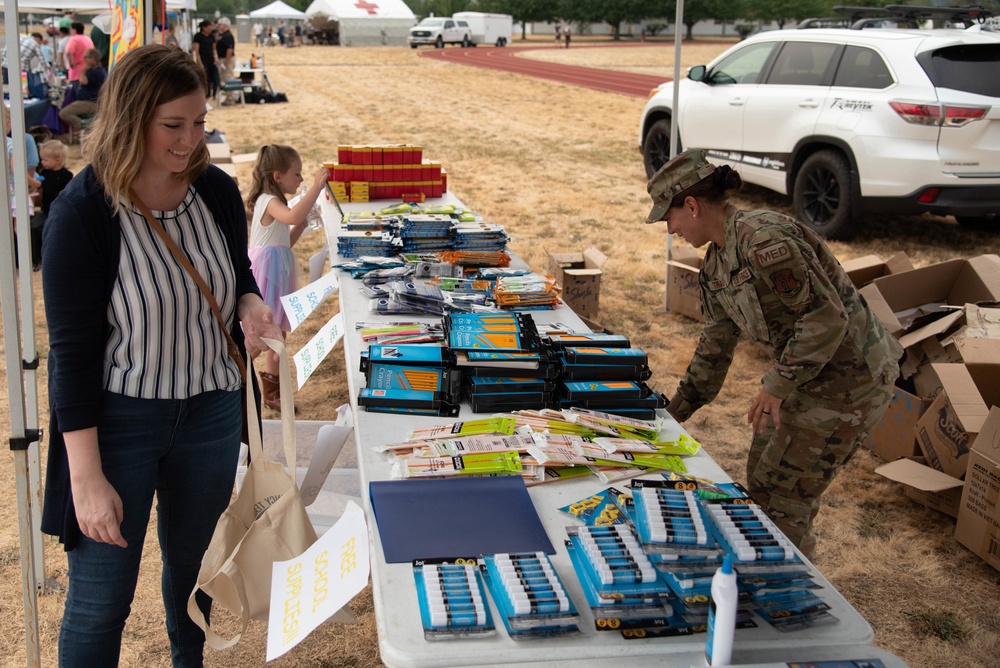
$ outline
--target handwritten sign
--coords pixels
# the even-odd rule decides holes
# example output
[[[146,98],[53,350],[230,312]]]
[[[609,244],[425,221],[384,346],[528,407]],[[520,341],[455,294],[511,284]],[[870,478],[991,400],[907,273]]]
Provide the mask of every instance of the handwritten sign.
[[[326,356],[344,335],[344,318],[342,313],[339,313],[320,329],[314,337],[293,356],[296,368],[297,386],[300,389]]]
[[[364,513],[356,503],[350,501],[341,519],[303,554],[291,560],[273,563],[266,660],[270,661],[286,653],[306,637],[322,623],[337,614],[335,621],[358,622],[349,609],[340,610],[356,595],[366,587],[370,571],[368,535]]]
[[[331,271],[317,280],[291,294],[282,296],[280,300],[293,331],[331,294],[340,290],[336,272]]]

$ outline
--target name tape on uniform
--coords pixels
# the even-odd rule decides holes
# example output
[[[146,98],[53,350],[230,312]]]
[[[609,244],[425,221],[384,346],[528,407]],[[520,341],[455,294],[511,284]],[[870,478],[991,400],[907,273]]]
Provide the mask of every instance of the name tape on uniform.
[[[295,354],[293,358],[296,367],[297,389],[301,389],[305,383],[322,361],[344,335],[344,318],[343,313],[339,313],[322,327],[312,339]]]
[[[303,554],[291,560],[273,563],[266,658],[270,661],[284,654],[300,642],[322,623],[337,614],[337,622],[356,623],[357,619],[349,609],[340,610],[367,585],[370,569],[367,527],[363,511],[354,501],[348,503],[343,516]]]
[[[291,294],[279,298],[290,323],[292,332],[331,294],[340,290],[336,272],[331,271],[317,280]]]

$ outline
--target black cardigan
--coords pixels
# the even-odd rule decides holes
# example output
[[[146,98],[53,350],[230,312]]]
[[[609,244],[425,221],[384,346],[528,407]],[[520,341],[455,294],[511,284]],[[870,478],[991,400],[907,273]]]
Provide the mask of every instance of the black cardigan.
[[[58,537],[69,551],[81,537],[71,493],[68,462],[62,432],[96,427],[103,396],[104,356],[108,333],[107,309],[119,269],[121,238],[120,218],[114,214],[89,164],[75,177],[52,204],[44,228],[43,287],[50,348],[48,358],[50,422],[49,445],[41,531]],[[231,177],[210,164],[206,173],[194,180],[193,187],[206,204],[226,241],[235,272],[237,300],[247,293],[259,294],[247,253],[247,220],[238,188]],[[229,329],[245,359],[246,353],[242,329],[235,313]]]

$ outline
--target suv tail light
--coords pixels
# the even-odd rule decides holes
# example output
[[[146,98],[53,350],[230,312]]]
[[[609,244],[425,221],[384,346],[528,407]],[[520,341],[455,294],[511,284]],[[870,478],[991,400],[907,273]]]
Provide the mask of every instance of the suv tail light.
[[[989,110],[990,106],[968,106],[944,105],[937,103],[932,103],[897,101],[890,101],[890,105],[904,121],[912,124],[949,127],[959,127],[983,118]]]

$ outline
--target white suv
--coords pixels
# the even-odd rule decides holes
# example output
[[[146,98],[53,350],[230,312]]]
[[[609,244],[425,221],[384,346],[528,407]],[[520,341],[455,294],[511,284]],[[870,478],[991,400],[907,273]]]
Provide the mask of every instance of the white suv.
[[[1000,44],[1000,33],[974,29],[796,29],[759,33],[730,48],[707,66],[694,66],[679,84],[679,109],[674,114],[672,82],[653,90],[643,110],[638,142],[650,177],[668,158],[671,122],[676,116],[681,148],[705,148],[711,161],[738,169],[744,181],[792,196],[798,219],[828,238],[849,239],[858,229],[864,212],[952,214],[964,225],[1000,230]]]

